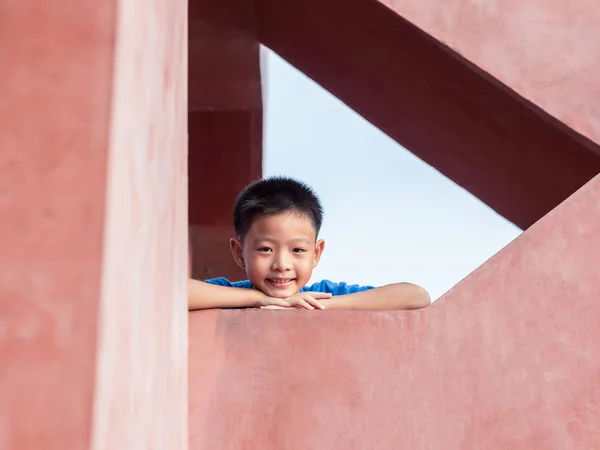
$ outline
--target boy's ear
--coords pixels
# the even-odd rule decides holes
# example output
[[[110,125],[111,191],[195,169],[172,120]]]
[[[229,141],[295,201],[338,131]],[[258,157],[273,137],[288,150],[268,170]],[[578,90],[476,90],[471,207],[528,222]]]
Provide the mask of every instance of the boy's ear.
[[[230,247],[234,260],[238,266],[242,269],[246,270],[246,267],[243,255],[243,248],[242,244],[240,240],[236,238],[230,238]]]
[[[314,260],[313,263],[313,269],[317,266],[320,260],[322,254],[324,250],[325,244],[324,240],[318,240],[315,246]]]

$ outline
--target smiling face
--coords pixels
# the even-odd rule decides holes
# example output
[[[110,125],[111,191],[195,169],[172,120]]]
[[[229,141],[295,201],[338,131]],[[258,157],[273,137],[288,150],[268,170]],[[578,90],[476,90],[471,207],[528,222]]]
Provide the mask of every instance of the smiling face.
[[[286,298],[295,294],[306,285],[312,274],[312,270],[317,266],[324,247],[324,241],[316,239],[316,233],[311,220],[307,217],[295,211],[259,217],[253,223],[243,240],[231,239],[231,248],[234,258],[240,267],[246,270],[247,275],[254,287],[271,297]]]

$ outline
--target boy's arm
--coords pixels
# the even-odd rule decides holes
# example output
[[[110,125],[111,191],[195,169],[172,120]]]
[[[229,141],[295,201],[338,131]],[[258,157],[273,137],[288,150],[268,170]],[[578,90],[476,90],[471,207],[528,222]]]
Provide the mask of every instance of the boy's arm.
[[[350,294],[335,296],[328,300],[321,300],[327,309],[362,310],[407,310],[423,308],[430,305],[431,301],[430,297],[426,290],[416,285],[409,283],[397,283]]]
[[[268,297],[258,290],[252,289],[215,285],[192,279],[188,279],[188,310],[229,308],[250,307],[259,307],[268,304],[279,304],[282,306],[288,306],[288,303],[283,300],[275,299]]]

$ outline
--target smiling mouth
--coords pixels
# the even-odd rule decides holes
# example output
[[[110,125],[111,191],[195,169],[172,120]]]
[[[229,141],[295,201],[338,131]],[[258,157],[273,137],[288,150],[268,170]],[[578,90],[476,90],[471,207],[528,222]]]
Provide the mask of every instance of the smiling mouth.
[[[265,280],[275,287],[280,288],[286,287],[290,285],[296,279],[292,278],[268,278]]]

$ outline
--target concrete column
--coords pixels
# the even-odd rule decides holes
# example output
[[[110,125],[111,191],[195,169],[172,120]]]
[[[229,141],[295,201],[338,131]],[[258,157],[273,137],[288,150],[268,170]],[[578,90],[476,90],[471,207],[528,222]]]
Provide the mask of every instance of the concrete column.
[[[187,2],[160,0],[149,4],[138,0],[34,2],[4,1],[0,8],[0,448],[20,450],[89,449],[98,450],[187,449],[187,313],[186,302],[187,194],[186,108],[187,104]]]
[[[253,3],[245,1],[197,0],[190,4],[190,75],[189,119],[190,127],[189,177],[190,204],[189,209],[192,261],[192,275],[199,280],[221,275],[237,281],[246,275],[233,262],[229,249],[228,239],[234,235],[232,215],[236,196],[246,184],[262,176],[262,104],[259,59],[259,45],[256,39]]]

